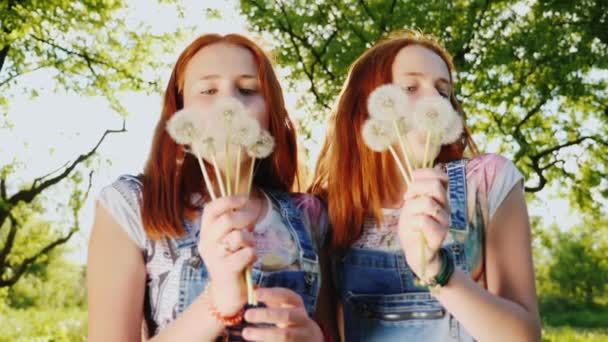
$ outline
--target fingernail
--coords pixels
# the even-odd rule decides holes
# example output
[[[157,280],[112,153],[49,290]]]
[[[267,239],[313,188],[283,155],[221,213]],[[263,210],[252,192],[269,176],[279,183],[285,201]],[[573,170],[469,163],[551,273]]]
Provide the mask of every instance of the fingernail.
[[[242,330],[242,336],[246,339],[251,337],[250,334],[250,330],[246,328]]]

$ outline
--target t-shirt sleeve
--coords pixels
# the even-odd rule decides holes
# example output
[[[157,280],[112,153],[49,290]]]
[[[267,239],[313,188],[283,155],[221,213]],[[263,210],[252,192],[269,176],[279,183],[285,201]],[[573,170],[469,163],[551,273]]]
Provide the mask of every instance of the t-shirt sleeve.
[[[488,195],[487,193],[489,216],[491,219],[510,192],[521,182],[523,182],[524,178],[522,174],[511,161],[501,156],[495,155],[494,154],[493,159],[496,174],[489,188]]]
[[[118,223],[135,244],[141,249],[144,250],[146,246],[147,236],[144,230],[141,215],[141,183],[136,177],[130,176],[121,176],[118,180],[103,188],[98,195],[96,201],[103,206]]]

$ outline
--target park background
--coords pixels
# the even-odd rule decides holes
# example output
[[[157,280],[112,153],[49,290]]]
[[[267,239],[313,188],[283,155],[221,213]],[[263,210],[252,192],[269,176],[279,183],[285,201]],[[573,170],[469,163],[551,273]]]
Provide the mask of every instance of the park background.
[[[406,0],[275,0],[183,0],[0,0],[0,341],[86,341],[86,252],[97,192],[122,174],[141,172],[149,150],[151,136],[161,109],[161,97],[173,64],[181,50],[198,35],[210,32],[246,34],[271,51],[284,88],[290,114],[298,126],[300,142],[308,169],[313,168],[324,133],[326,120],[352,61],[376,40],[397,29],[415,28],[438,36],[452,53],[457,71],[457,91],[481,151],[499,153],[511,159],[526,176],[525,186],[532,222],[536,277],[545,341],[608,341],[608,152],[608,3],[604,0],[533,0],[511,1],[489,0],[420,1]]]

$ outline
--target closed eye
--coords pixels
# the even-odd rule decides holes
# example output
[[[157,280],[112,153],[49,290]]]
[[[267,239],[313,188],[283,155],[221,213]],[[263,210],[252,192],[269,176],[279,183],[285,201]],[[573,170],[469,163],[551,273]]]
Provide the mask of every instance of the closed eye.
[[[249,96],[255,95],[257,92],[257,90],[256,89],[240,88],[239,87],[239,91],[242,95]]]
[[[199,93],[203,94],[208,95],[213,95],[217,93],[217,89],[212,88],[210,89],[203,90]]]

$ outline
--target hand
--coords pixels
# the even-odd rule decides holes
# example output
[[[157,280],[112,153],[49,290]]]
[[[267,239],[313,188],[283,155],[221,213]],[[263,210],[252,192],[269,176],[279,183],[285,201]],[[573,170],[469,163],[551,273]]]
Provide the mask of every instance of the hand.
[[[444,172],[434,169],[420,169],[414,171],[413,178],[404,197],[405,201],[400,215],[398,231],[401,245],[410,267],[418,277],[422,277],[422,273],[426,273],[423,280],[436,276],[441,267],[439,258],[437,256],[449,229],[449,212],[447,196],[447,189],[448,177]],[[422,271],[426,264],[426,272]]]
[[[304,341],[308,342],[323,341],[323,334],[317,323],[308,316],[302,299],[297,293],[285,288],[262,288],[256,290],[256,294],[259,301],[266,304],[267,308],[256,308],[250,309],[245,312],[245,321],[252,323],[265,323],[274,324],[274,327],[248,327],[243,330],[243,337],[250,341]]]
[[[252,232],[254,226],[255,214],[252,210],[244,210],[247,203],[247,197],[241,196],[232,196],[217,199],[206,205],[201,221],[200,241],[198,246],[199,252],[207,268],[210,276],[211,286],[209,295],[213,303],[221,314],[227,316],[235,314],[246,304],[247,297],[243,274],[246,268],[255,262],[256,257]]]

